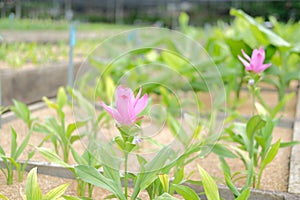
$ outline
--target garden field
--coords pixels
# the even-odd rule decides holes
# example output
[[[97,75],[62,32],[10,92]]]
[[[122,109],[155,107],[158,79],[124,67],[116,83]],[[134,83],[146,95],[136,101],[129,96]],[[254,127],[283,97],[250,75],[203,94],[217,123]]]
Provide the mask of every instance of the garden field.
[[[267,200],[300,199],[300,156],[300,37],[300,22],[279,23],[273,15],[266,19],[253,17],[241,10],[231,9],[230,13],[233,18],[230,24],[220,21],[213,25],[194,27],[189,25],[189,16],[185,13],[180,13],[178,30],[155,27],[115,26],[106,24],[76,24],[76,42],[69,38],[68,25],[65,21],[45,21],[41,22],[26,20],[15,21],[13,25],[7,20],[0,20],[0,66],[2,101],[0,109],[2,126],[0,132],[0,158],[1,173],[0,199],[25,199],[29,200],[52,199],[80,200],[89,199],[140,199],[161,200],[184,199],[233,200],[262,199]],[[70,41],[73,48],[72,84],[70,86],[70,64],[69,55]]]

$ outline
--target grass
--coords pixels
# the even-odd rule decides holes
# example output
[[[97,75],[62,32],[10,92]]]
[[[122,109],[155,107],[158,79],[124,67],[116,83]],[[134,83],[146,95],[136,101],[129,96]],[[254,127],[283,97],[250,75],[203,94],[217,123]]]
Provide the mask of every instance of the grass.
[[[37,66],[49,63],[54,63],[64,61],[68,61],[68,56],[69,46],[67,42],[62,41],[56,44],[45,43],[47,44],[33,43],[23,43],[25,42],[18,43],[4,44],[0,45],[0,62],[4,62],[9,66],[13,68],[21,68],[27,64],[35,65]],[[78,40],[75,46],[74,51],[74,57],[78,57],[82,58],[86,57],[91,50],[101,41],[89,40]]]
[[[67,41],[60,41],[55,44],[47,44],[35,42],[31,43],[23,42],[18,42],[0,45],[0,62],[4,63],[13,68],[20,68],[29,63],[38,66],[43,64],[59,62],[68,60],[68,56],[69,46]],[[48,19],[44,20],[36,19],[21,19],[12,21],[8,18],[0,18],[0,30],[24,31],[43,31],[47,30],[58,31],[68,31],[69,27],[69,22],[65,20],[54,20]],[[119,32],[138,27],[137,26],[121,25],[101,23],[86,23],[76,22],[76,31],[89,31],[107,33],[108,35],[114,32]],[[77,39],[74,51],[75,57],[85,57],[95,45],[100,43],[103,38],[98,41],[87,39]],[[0,39],[1,37],[1,31],[0,32]]]
[[[8,30],[29,31],[50,30],[64,31],[68,30],[69,25],[68,21],[64,20],[60,20],[42,19],[44,20],[36,19],[21,19],[12,21],[8,18],[0,19],[0,30]],[[133,28],[136,26],[128,25],[118,25],[114,24],[98,23],[86,23],[76,22],[76,24],[77,30],[82,31],[87,31],[108,30],[124,30]]]

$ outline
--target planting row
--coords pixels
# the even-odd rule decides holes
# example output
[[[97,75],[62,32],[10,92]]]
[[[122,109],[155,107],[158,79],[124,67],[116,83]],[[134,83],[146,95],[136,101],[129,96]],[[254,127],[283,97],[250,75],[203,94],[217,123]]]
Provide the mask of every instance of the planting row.
[[[225,127],[220,133],[216,131],[214,125],[203,117],[199,119],[193,112],[186,112],[183,117],[184,124],[179,123],[180,115],[180,109],[171,108],[171,94],[166,91],[161,95],[166,103],[162,103],[168,110],[166,118],[167,128],[171,131],[171,135],[164,131],[156,137],[147,132],[148,123],[147,116],[151,114],[151,120],[158,122],[162,116],[149,111],[151,99],[157,98],[151,94],[142,94],[141,88],[135,97],[130,89],[120,85],[116,90],[116,109],[101,102],[101,106],[107,111],[99,110],[77,91],[73,89],[68,89],[69,93],[73,100],[73,111],[78,119],[74,122],[68,122],[65,117],[68,104],[68,98],[64,89],[60,88],[57,94],[56,103],[44,98],[45,103],[57,113],[57,117],[38,119],[32,115],[26,105],[20,102],[14,101],[14,106],[9,108],[26,124],[28,131],[23,141],[17,142],[18,134],[12,126],[11,131],[11,149],[7,152],[1,147],[1,157],[4,163],[3,172],[7,179],[7,184],[12,184],[14,168],[16,168],[19,181],[22,181],[24,171],[28,162],[38,150],[46,159],[69,169],[76,178],[78,186],[78,197],[72,199],[80,199],[85,196],[91,197],[95,186],[109,191],[107,198],[135,199],[146,190],[150,199],[175,198],[171,197],[175,192],[181,195],[186,199],[199,199],[198,194],[185,184],[193,184],[197,186],[203,186],[208,199],[219,199],[219,192],[214,180],[200,166],[198,167],[202,182],[191,179],[194,176],[187,176],[185,166],[197,159],[214,154],[219,157],[227,185],[237,199],[248,199],[250,194],[250,187],[260,188],[260,183],[263,172],[266,167],[275,157],[280,147],[287,147],[298,142],[289,142],[273,141],[273,130],[278,121],[276,114],[261,112],[242,123],[233,122],[229,119],[237,115],[228,116]],[[40,199],[42,195],[39,188],[36,184],[36,168],[28,174],[26,189],[26,199]],[[19,162],[18,158],[23,154],[26,154],[25,149],[34,132],[45,134],[43,139],[28,152],[26,162]],[[239,159],[243,162],[245,172],[239,171],[233,173],[230,169],[228,159]],[[62,195],[67,188],[67,184],[63,184],[46,195],[54,199]],[[84,147],[83,152],[79,152],[73,145],[79,139]],[[108,113],[116,120],[117,127],[112,126]],[[154,126],[150,126],[150,132],[159,133]],[[175,142],[176,146],[169,145],[170,138]],[[45,147],[45,143],[52,142],[52,147]],[[129,181],[134,190],[127,190]],[[279,110],[284,105],[280,103],[275,110]],[[70,164],[71,157],[77,165]],[[234,184],[243,185],[242,190]],[[35,193],[38,197],[29,197]],[[150,153],[156,155],[149,158]],[[72,198],[64,195],[65,199]]]

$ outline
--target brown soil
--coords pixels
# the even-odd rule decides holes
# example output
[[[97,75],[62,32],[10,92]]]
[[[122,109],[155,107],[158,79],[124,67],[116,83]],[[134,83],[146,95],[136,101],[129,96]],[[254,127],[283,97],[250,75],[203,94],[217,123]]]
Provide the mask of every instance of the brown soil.
[[[262,179],[261,185],[261,189],[266,190],[283,191],[287,191],[288,183],[290,148],[285,148],[280,150],[274,161],[265,169]],[[186,166],[185,171],[186,175],[192,173],[191,179],[200,179],[197,169],[198,164],[208,171],[209,174],[222,180],[223,180],[223,176],[219,166],[220,165],[217,156],[211,154],[204,159],[198,159]],[[0,142],[0,144],[6,152],[10,152],[10,128],[12,125],[18,134],[18,139],[19,143],[25,137],[28,132],[23,122],[19,120],[14,120],[14,121],[4,124],[0,132],[0,137],[3,138]],[[52,188],[63,183],[70,182],[71,184],[68,190],[67,194],[76,195],[76,183],[74,180],[62,179],[55,177],[51,177],[44,175],[39,175],[38,177],[40,184],[45,192],[50,190]],[[17,181],[11,186],[6,186],[4,176],[0,173],[0,192],[9,197],[9,199],[21,199],[20,190],[24,195],[25,187],[25,180],[21,183],[17,183]],[[274,132],[274,141],[280,138],[282,142],[287,141],[291,141],[293,129],[277,127]],[[290,101],[288,102],[284,113],[282,113],[285,118],[293,119],[295,114],[296,96]],[[234,159],[227,159],[231,167],[232,173],[239,170],[244,170],[242,163]],[[50,115],[55,116],[55,112],[46,108],[37,111],[32,114],[35,116],[39,116],[40,119]],[[40,143],[45,135],[34,132],[30,140],[30,144],[34,146]],[[273,92],[263,92],[263,96],[270,105],[275,105],[274,97],[275,97]],[[247,114],[251,114],[251,104],[248,103],[239,109],[240,113]],[[97,199],[103,199],[103,196],[107,195],[107,192],[96,188],[94,198]],[[67,122],[71,122],[75,119],[70,109],[66,109]],[[74,143],[75,148],[80,152],[84,152],[84,146],[79,142]],[[32,160],[41,161],[47,161],[38,153],[36,153]],[[46,147],[52,148],[51,142],[47,142],[43,145]],[[247,93],[243,91],[242,99],[248,99]],[[20,159],[26,159],[27,156],[25,152]],[[27,152],[34,147],[30,146],[25,151]],[[237,184],[242,186],[242,180]],[[145,194],[141,194],[144,195],[141,199],[146,199]],[[70,164],[75,162],[71,159],[70,159]],[[164,138],[168,141],[168,136]]]

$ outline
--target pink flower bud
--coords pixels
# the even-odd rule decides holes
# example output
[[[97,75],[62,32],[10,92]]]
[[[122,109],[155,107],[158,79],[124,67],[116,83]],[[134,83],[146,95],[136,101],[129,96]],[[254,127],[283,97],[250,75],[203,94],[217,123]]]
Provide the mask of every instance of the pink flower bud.
[[[143,95],[140,99],[141,91],[142,93],[142,89],[141,87],[136,97],[135,98],[133,92],[130,88],[122,87],[124,86],[119,86],[116,90],[115,96],[116,100],[116,109],[110,106],[108,106],[103,102],[101,102],[101,106],[120,124],[123,125],[131,125],[135,123],[137,121],[143,117],[138,117],[138,114],[142,112],[145,108],[147,106],[148,100],[148,96],[147,94]]]
[[[245,67],[247,71],[252,71],[256,73],[260,73],[264,71],[266,69],[272,65],[270,63],[266,64],[263,64],[265,57],[265,52],[263,48],[258,49],[260,50],[256,49],[253,50],[251,58],[245,53],[243,49],[242,48],[242,53],[244,57],[244,58],[238,55],[239,60],[242,62]]]

